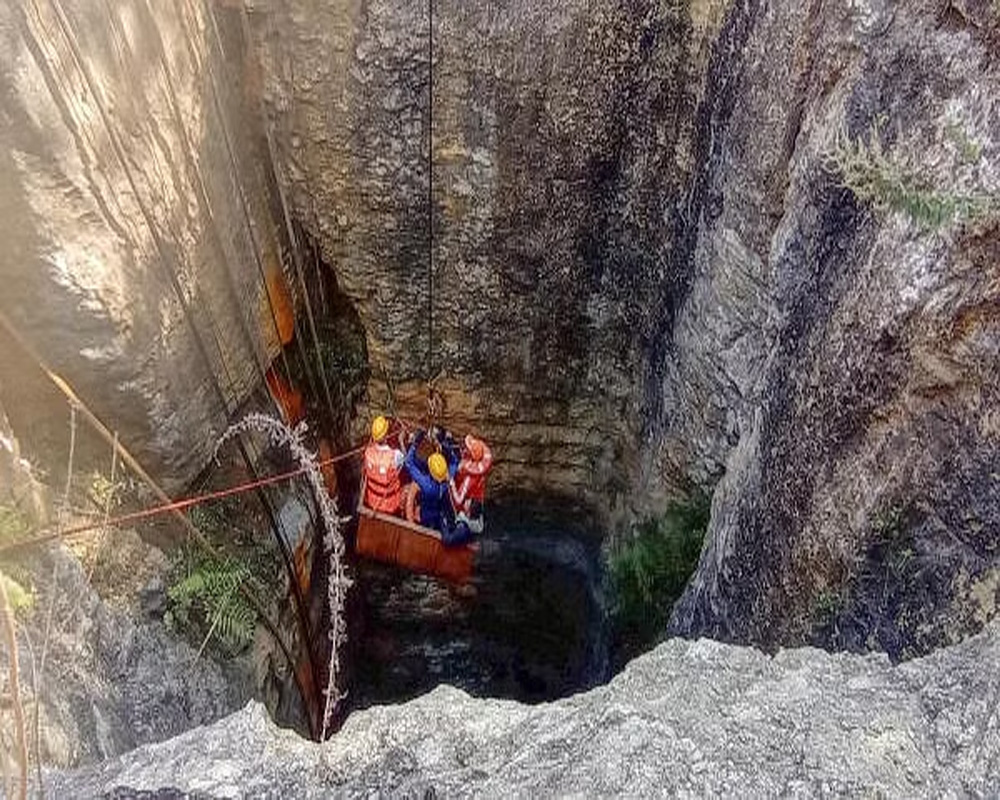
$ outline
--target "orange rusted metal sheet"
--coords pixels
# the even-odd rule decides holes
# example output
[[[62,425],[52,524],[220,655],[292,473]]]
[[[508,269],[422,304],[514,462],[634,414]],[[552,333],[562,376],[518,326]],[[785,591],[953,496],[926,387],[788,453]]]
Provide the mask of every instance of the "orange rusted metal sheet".
[[[269,305],[268,314],[265,318],[269,320],[272,326],[276,327],[276,332],[282,346],[289,344],[294,336],[295,328],[295,314],[293,301],[286,281],[279,265],[269,265],[266,270],[265,293],[262,297],[262,302]]]
[[[361,501],[358,509],[359,519],[356,549],[359,555],[386,563],[394,564],[412,571],[437,577],[456,583],[466,583],[472,578],[478,546],[474,543],[456,547],[447,547],[442,543],[440,532],[417,525],[403,519],[376,512],[365,506]],[[363,499],[365,486],[363,481],[360,494]]]
[[[304,401],[301,392],[291,388],[285,380],[276,371],[272,366],[265,375],[267,385],[273,397],[280,407],[287,423],[293,426],[303,419],[305,415]]]

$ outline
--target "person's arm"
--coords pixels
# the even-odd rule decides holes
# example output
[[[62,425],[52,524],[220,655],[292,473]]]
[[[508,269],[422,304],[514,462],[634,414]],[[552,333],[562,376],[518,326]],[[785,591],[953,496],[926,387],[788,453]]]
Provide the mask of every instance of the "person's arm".
[[[418,430],[405,455],[403,463],[411,474],[419,470],[416,467],[416,452],[423,438],[423,432]]]

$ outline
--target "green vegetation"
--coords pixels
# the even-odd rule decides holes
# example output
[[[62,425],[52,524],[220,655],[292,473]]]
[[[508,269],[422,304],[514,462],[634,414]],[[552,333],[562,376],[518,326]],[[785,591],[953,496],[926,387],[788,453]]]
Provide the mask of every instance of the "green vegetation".
[[[16,541],[29,532],[30,524],[26,516],[16,508],[10,505],[0,504],[0,543],[10,543]]]
[[[982,156],[983,147],[981,143],[975,141],[968,134],[957,122],[949,122],[945,129],[949,137],[956,146],[960,157],[961,163],[968,165],[974,165],[978,163]]]
[[[25,588],[21,583],[5,574],[0,571],[0,580],[3,581],[11,608],[15,613],[32,607],[35,601],[35,596],[33,592]]]
[[[684,502],[672,504],[663,516],[642,525],[634,538],[611,556],[610,571],[614,596],[613,619],[620,656],[628,658],[648,647],[661,637],[666,627],[673,605],[682,593],[699,560],[703,540],[708,526],[710,511],[708,498],[699,494]]]
[[[191,541],[183,545],[172,554],[173,565],[167,593],[169,604],[166,621],[172,627],[186,634],[194,644],[203,646],[212,640],[220,646],[222,656],[238,655],[252,642],[257,620],[255,611],[240,590],[242,584],[252,584],[256,595],[258,588],[271,586],[277,561],[269,540],[253,536],[244,527],[257,524],[253,510],[236,500],[193,507],[189,513],[192,522],[214,547],[219,556],[214,557]]]
[[[219,560],[207,558],[192,563],[184,576],[168,589],[170,608],[167,619],[168,623],[199,634],[204,641],[216,637],[228,654],[238,654],[252,642],[256,623],[256,614],[239,590],[241,585],[251,578],[250,567],[234,558]]]
[[[964,194],[950,187],[930,184],[925,172],[901,158],[884,150],[881,139],[882,120],[873,125],[866,139],[850,140],[845,131],[840,132],[830,158],[840,175],[842,182],[860,201],[869,203],[878,210],[904,214],[918,227],[924,230],[938,230],[951,224],[977,220],[997,211],[996,203],[989,196]],[[974,142],[958,126],[950,125],[948,133],[957,145],[962,162],[973,163],[981,154],[981,146]]]

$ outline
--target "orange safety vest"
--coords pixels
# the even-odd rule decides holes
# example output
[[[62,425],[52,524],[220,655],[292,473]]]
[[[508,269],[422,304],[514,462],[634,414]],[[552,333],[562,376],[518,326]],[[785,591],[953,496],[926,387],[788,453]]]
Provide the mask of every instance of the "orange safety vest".
[[[485,443],[483,457],[477,461],[470,459],[462,459],[458,467],[454,480],[450,485],[452,503],[456,511],[468,514],[471,510],[472,501],[484,502],[487,476],[492,466],[492,453]]]
[[[366,447],[364,454],[364,467],[366,479],[366,487],[365,504],[376,511],[393,515],[399,510],[401,499],[401,488],[399,476],[402,461],[400,452],[388,446],[371,443]]]

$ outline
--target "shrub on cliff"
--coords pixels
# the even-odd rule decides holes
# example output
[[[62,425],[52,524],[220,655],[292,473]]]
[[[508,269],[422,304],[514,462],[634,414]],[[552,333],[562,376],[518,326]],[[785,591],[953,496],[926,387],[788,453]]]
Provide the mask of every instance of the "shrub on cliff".
[[[709,500],[703,495],[697,494],[685,501],[672,504],[663,516],[646,522],[639,528],[636,536],[612,554],[609,564],[614,604],[612,614],[618,658],[623,661],[645,650],[660,638],[665,630],[673,605],[680,596],[697,564],[709,519]]]

